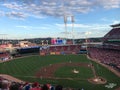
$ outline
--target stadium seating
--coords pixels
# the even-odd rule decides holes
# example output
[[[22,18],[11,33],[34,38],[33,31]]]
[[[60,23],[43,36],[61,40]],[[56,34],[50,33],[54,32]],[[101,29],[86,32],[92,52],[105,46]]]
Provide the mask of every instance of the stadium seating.
[[[100,62],[113,67],[119,71],[120,73],[120,51],[118,50],[109,49],[101,48],[89,48],[89,56],[93,59],[100,61]]]
[[[96,59],[103,63],[108,65],[116,69],[120,72],[120,24],[115,24],[117,25],[110,25],[114,28],[108,32],[103,38],[103,44],[102,48],[89,48],[90,52],[89,54],[91,58]]]
[[[9,59],[10,59],[10,54],[6,52],[1,52],[0,55],[0,60],[5,61]]]
[[[40,53],[51,54],[53,55],[53,53],[58,55],[59,54],[64,54],[62,53],[67,54],[73,54],[74,52],[74,54],[79,52],[81,47],[80,45],[51,45],[53,46],[49,46],[49,47],[44,49],[43,47],[40,51]]]

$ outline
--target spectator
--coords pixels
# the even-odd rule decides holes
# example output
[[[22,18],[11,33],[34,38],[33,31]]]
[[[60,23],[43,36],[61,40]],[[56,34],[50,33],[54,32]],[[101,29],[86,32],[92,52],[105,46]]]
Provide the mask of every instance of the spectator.
[[[10,90],[19,90],[20,84],[15,82],[12,82],[10,86]]]
[[[2,89],[0,90],[9,90],[9,84],[8,80],[2,80]]]
[[[26,82],[23,88],[23,90],[30,90],[31,86],[28,82]]]
[[[39,83],[35,82],[32,86],[33,87],[29,90],[42,90],[40,86],[39,87]]]
[[[42,88],[42,90],[49,90],[48,86],[45,84],[44,84]]]
[[[62,90],[64,88],[60,85],[57,85],[55,88],[55,90]]]

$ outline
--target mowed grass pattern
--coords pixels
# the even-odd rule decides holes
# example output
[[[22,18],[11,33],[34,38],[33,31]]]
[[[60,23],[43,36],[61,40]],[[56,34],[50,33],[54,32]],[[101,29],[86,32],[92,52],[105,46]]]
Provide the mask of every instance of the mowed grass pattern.
[[[120,78],[115,75],[110,71],[100,65],[95,63],[88,59],[87,59],[85,55],[56,55],[52,56],[53,55],[49,56],[33,56],[21,58],[9,61],[10,62],[0,63],[0,73],[4,74],[8,74],[23,80],[26,81],[32,82],[36,82],[36,81],[42,84],[47,83],[56,84],[60,84],[64,86],[65,87],[82,88],[84,88],[86,90],[113,90],[118,87],[120,86]],[[104,85],[95,85],[90,83],[86,80],[74,79],[71,80],[67,79],[58,79],[60,80],[52,79],[46,79],[34,78],[35,74],[35,73],[39,71],[41,67],[50,65],[51,64],[59,63],[70,62],[70,61],[73,62],[90,63],[92,62],[95,67],[95,69],[97,73],[97,75],[102,76],[102,77],[107,79],[108,82]],[[77,75],[77,76],[73,75],[72,76],[70,71],[75,67],[61,67],[55,72],[55,76],[63,78],[64,77],[69,77],[74,78],[74,76],[76,77],[79,78],[88,79],[88,78],[93,76],[92,72],[90,68],[88,69],[84,67],[80,67],[82,68],[76,67],[77,69],[79,68],[79,70],[81,74],[82,75]],[[116,83],[117,85],[116,87],[112,88],[109,89],[105,87],[106,84],[110,84],[108,83]],[[85,76],[86,75],[88,76]]]
[[[30,76],[34,76],[36,71],[38,71],[41,67],[46,66],[50,64],[52,64],[66,62],[72,61],[73,62],[89,62],[87,61],[86,61],[86,57],[84,56],[82,56],[82,59],[78,59],[79,56],[75,56],[73,55],[71,56],[40,56],[42,57],[38,56],[33,56],[17,59],[13,60],[9,62],[2,63],[0,66],[1,66],[1,70],[0,73],[3,73],[11,75],[15,75]]]

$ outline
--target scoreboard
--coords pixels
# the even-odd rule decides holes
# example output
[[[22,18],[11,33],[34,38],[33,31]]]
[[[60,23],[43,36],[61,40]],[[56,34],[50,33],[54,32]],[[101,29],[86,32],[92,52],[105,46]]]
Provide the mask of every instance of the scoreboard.
[[[64,39],[59,39],[53,38],[55,39],[51,39],[51,44],[54,45],[59,45],[66,44],[66,40]]]

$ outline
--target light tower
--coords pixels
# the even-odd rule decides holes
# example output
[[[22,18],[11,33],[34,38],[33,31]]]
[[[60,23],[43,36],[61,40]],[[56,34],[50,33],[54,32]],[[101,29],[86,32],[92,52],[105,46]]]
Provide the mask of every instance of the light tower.
[[[71,16],[72,28],[72,35],[73,45],[74,43],[74,25],[75,19],[74,21],[74,16]]]
[[[0,34],[1,36],[2,41],[1,44],[5,44],[5,42],[7,34]]]
[[[67,39],[67,16],[64,16],[64,20],[65,28],[65,35]]]

